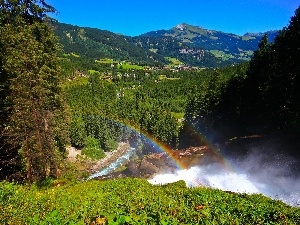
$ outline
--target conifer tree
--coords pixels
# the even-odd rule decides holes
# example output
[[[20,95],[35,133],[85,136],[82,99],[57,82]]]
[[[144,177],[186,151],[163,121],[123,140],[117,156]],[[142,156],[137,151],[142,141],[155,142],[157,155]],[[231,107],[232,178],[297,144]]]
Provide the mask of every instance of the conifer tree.
[[[55,10],[43,1],[24,1],[2,1],[1,5],[0,30],[0,44],[1,48],[0,59],[1,90],[4,94],[1,99],[1,141],[4,147],[0,151],[0,155],[9,158],[6,155],[13,151],[12,157],[22,159],[18,160],[10,159],[18,164],[16,166],[25,168],[26,173],[26,177],[29,182],[36,181],[40,181],[51,175],[56,175],[58,157],[63,154],[63,150],[58,148],[64,145],[65,136],[62,131],[61,126],[63,120],[63,104],[60,97],[60,92],[58,84],[59,80],[59,70],[57,54],[58,48],[57,40],[45,20],[46,18],[45,13],[54,11]],[[2,162],[0,169],[5,170],[6,162]],[[0,175],[4,176],[11,172],[4,174],[3,170]]]

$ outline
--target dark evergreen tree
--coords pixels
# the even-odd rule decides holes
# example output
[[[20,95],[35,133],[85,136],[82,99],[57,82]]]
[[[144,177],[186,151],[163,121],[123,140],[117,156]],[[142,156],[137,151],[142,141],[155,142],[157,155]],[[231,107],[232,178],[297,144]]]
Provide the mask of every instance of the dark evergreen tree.
[[[300,52],[299,48],[300,44],[300,8],[298,8],[287,27],[283,29],[275,39],[273,43],[267,43],[266,37],[263,38],[258,49],[255,53],[250,65],[244,85],[244,92],[243,94],[245,102],[242,114],[245,122],[247,121],[249,126],[254,125],[254,130],[258,129],[260,124],[260,128],[264,130],[275,130],[287,128],[299,124],[299,109],[300,92],[299,90],[300,80],[299,76],[300,72]]]
[[[23,165],[17,165],[25,168],[26,174],[27,181],[40,181],[44,179],[48,176],[56,176],[58,165],[58,159],[64,152],[63,148],[66,136],[62,132],[65,119],[63,117],[63,104],[60,97],[59,82],[59,71],[57,54],[58,48],[57,40],[45,20],[47,12],[52,12],[55,10],[43,1],[2,1],[1,7],[0,26],[0,45],[2,49],[0,55],[1,63],[0,67],[2,92],[6,94],[2,96],[1,103],[2,122],[1,133],[1,141],[5,147],[1,150],[1,157],[13,152],[12,156],[21,158]],[[13,171],[5,171],[8,173],[2,173],[2,178]]]
[[[300,75],[300,49],[300,8],[298,8],[291,20],[289,25],[280,32],[273,42],[269,43],[266,34],[262,39],[257,50],[254,54],[246,74],[241,73],[230,80],[222,95],[221,103],[219,107],[215,108],[215,114],[221,115],[222,120],[215,124],[215,128],[220,128],[224,122],[228,125],[227,133],[243,135],[258,133],[265,133],[299,126],[300,116],[300,109],[299,105],[300,99]]]

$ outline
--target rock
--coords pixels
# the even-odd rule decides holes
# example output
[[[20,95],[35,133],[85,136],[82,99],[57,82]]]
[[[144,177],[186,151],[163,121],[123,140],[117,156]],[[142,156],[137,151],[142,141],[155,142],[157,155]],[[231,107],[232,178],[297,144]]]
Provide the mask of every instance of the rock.
[[[124,172],[126,175],[131,176],[138,177],[140,176],[139,165],[136,160],[133,160],[129,162],[126,166],[127,167],[125,171]]]
[[[145,158],[144,157],[140,164],[139,169],[139,170],[143,176],[144,175],[147,176],[152,175],[158,172],[159,170],[159,168],[154,165],[154,164],[150,162]]]

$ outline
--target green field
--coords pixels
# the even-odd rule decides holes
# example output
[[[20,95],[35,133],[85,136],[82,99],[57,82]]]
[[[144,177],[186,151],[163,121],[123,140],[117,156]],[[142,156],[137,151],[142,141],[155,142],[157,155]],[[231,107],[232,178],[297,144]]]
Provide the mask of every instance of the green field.
[[[183,181],[163,186],[154,186],[142,179],[125,178],[121,179],[101,181],[91,181],[79,183],[70,183],[54,182],[47,188],[40,189],[34,186],[21,186],[4,182],[0,183],[0,224],[30,224],[34,225],[47,224],[57,225],[62,224],[150,224],[188,224],[192,225],[199,224],[300,224],[300,209],[288,206],[279,201],[272,200],[261,195],[251,195],[230,193],[201,187],[197,188],[187,188]]]
[[[95,60],[95,62],[100,63],[119,63],[113,59],[107,58],[102,58],[104,59]]]
[[[180,80],[180,78],[169,78],[165,75],[159,75],[158,79],[161,80]]]
[[[169,57],[165,57],[165,59],[166,59],[171,62],[170,63],[169,65],[172,66],[184,65],[185,64],[176,58]]]
[[[118,68],[129,69],[144,69],[145,67],[146,66],[141,66],[133,64],[127,63],[123,63],[120,65],[118,65]]]
[[[210,54],[211,52],[215,57],[220,58],[224,61],[229,59],[234,58],[231,54],[228,54],[223,51],[215,50],[210,50]]]
[[[104,58],[102,59],[96,60],[94,61],[98,63],[109,64],[118,64],[117,66],[118,68],[129,69],[144,69],[145,67],[146,66],[142,66],[130,63],[131,62],[123,61],[116,61],[113,59],[108,58]]]

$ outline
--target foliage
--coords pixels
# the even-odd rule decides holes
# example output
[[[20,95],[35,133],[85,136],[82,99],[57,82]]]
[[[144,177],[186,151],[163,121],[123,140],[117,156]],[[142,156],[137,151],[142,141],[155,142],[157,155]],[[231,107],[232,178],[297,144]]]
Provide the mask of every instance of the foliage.
[[[132,38],[131,37],[115,34],[111,32],[97,29],[93,28],[81,27],[56,22],[52,22],[51,25],[55,28],[54,32],[59,38],[60,42],[63,46],[64,53],[68,54],[73,53],[79,55],[83,58],[91,60],[93,62],[102,58],[110,58],[118,61],[122,61],[126,60],[136,64],[143,65],[151,65],[164,64],[166,61],[164,57],[139,47],[132,44],[127,40]]]
[[[225,138],[238,135],[247,135],[255,133],[266,133],[290,128],[299,127],[300,116],[299,99],[300,93],[298,88],[300,84],[299,51],[299,40],[300,36],[299,29],[300,11],[298,7],[289,25],[280,32],[273,42],[269,43],[267,35],[263,36],[258,49],[254,54],[250,62],[248,68],[240,65],[228,70],[231,74],[230,78],[223,82],[225,69],[220,70],[220,77],[214,81],[212,80],[213,87],[195,96],[189,101],[186,114],[186,121],[191,123],[200,129],[205,135],[222,136]]]
[[[70,58],[72,53],[79,56],[75,61],[86,65],[88,60],[88,64],[93,64],[95,60],[99,63],[108,63],[108,61],[102,61],[103,58],[114,59],[111,63],[124,61],[138,65],[133,67],[129,64],[124,64],[121,68],[139,68],[144,66],[165,65],[169,63],[168,57],[177,59],[176,65],[179,61],[183,64],[194,66],[214,68],[229,65],[240,62],[249,61],[253,53],[256,49],[262,34],[248,34],[245,36],[239,36],[216,31],[211,31],[196,27],[184,24],[185,30],[182,31],[175,28],[164,31],[154,31],[136,37],[132,37],[115,34],[111,32],[93,28],[81,27],[55,22],[51,22],[52,26],[55,27],[55,33],[59,38],[65,52],[64,56]],[[268,35],[272,40],[277,32],[269,32]]]
[[[112,75],[111,80],[107,81],[103,79],[103,72],[94,71],[87,77],[80,77],[67,82],[63,85],[71,112],[70,130],[71,138],[71,142],[74,146],[81,147],[85,146],[84,140],[89,135],[99,140],[101,148],[108,152],[115,147],[116,142],[133,138],[135,129],[169,145],[176,146],[177,141],[182,124],[182,121],[188,99],[198,93],[206,90],[198,87],[208,81],[209,77],[214,70],[200,70],[171,72],[170,70],[158,70],[152,71],[116,69],[116,75]],[[165,79],[159,79],[165,74]],[[134,127],[134,129],[128,129],[128,127]]]
[[[253,195],[229,193],[218,190],[203,188],[187,188],[183,181],[162,186],[152,186],[146,180],[127,178],[125,179],[98,181],[91,181],[75,184],[66,184],[62,186],[45,189],[38,189],[33,186],[25,187],[4,182],[0,183],[0,224],[88,224],[102,220],[109,224],[268,224],[300,224],[300,212],[299,208],[290,207],[279,201],[270,199],[261,195]]]
[[[56,176],[58,168],[59,158],[63,155],[66,135],[64,132],[65,118],[63,114],[64,105],[59,95],[60,91],[58,86],[59,80],[58,76],[59,72],[58,60],[56,55],[59,48],[55,37],[45,21],[45,13],[55,10],[43,1],[4,1],[1,6],[0,29],[1,44],[2,50],[0,54],[1,62],[0,69],[2,78],[1,83],[4,87],[3,91],[5,95],[1,96],[1,111],[6,115],[1,128],[1,136],[6,147],[0,151],[2,152],[18,151],[17,157],[24,159],[18,162],[19,167],[24,166],[26,173],[26,177],[28,181],[39,181],[44,179],[48,176]],[[1,177],[3,168],[1,168]]]
[[[86,141],[85,146],[82,150],[82,153],[93,160],[98,160],[105,157],[105,155],[104,151],[100,148],[98,140],[90,136],[86,138]]]

